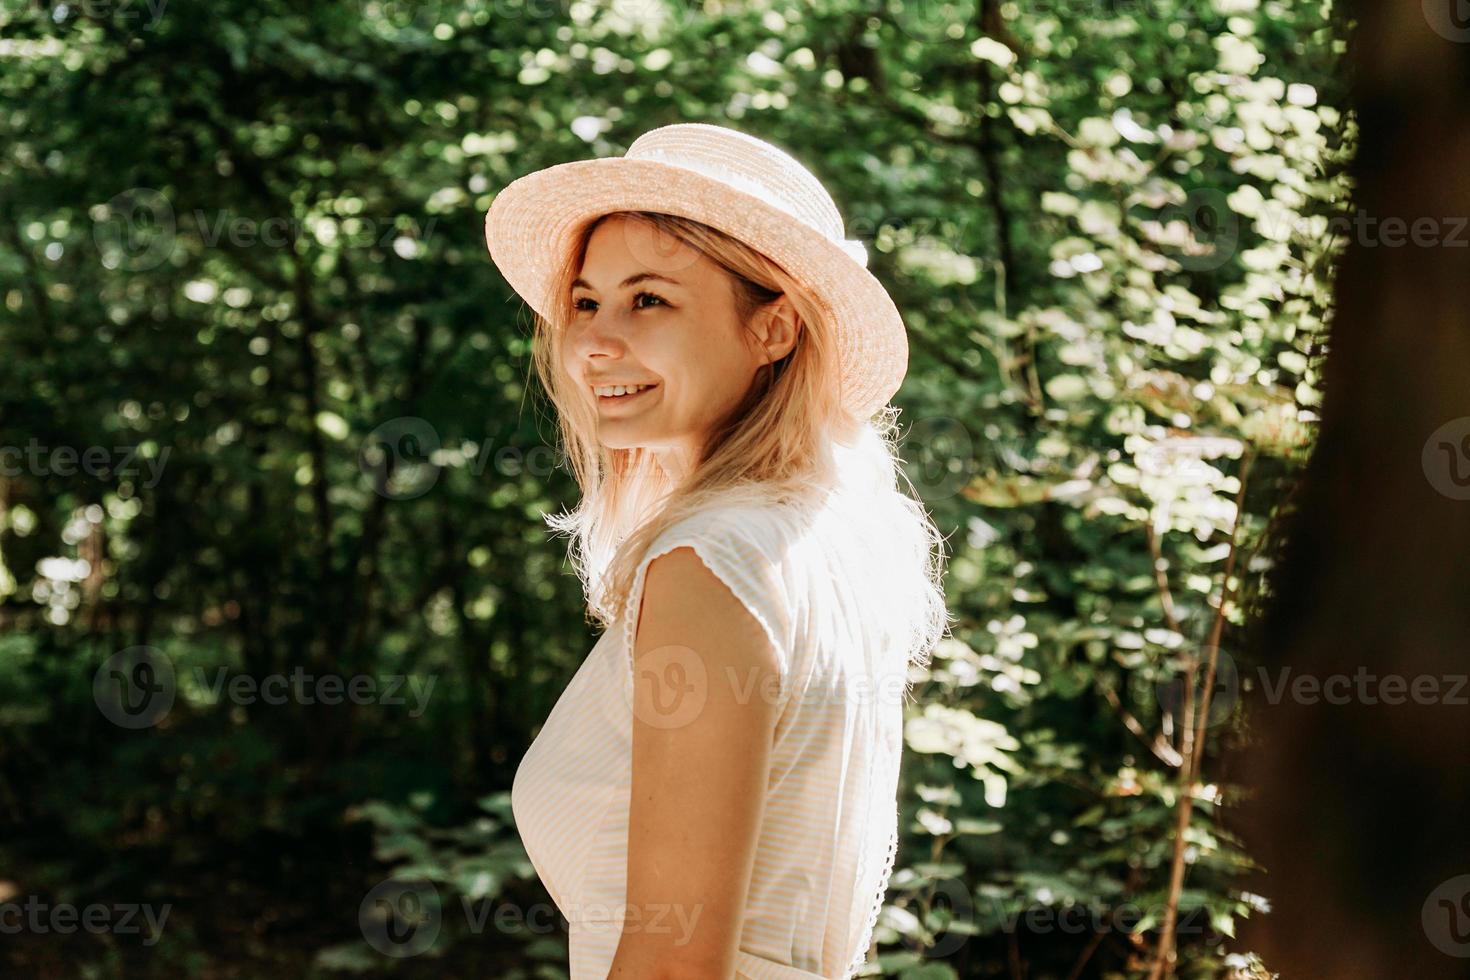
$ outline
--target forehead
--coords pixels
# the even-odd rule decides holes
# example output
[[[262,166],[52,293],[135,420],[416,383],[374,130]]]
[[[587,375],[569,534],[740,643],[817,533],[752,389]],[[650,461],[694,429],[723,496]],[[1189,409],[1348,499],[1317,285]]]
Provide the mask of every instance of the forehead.
[[[596,281],[603,278],[618,281],[632,274],[652,273],[683,283],[703,282],[719,272],[719,267],[691,245],[645,221],[615,215],[600,222],[589,238],[580,276],[596,287],[612,284]]]

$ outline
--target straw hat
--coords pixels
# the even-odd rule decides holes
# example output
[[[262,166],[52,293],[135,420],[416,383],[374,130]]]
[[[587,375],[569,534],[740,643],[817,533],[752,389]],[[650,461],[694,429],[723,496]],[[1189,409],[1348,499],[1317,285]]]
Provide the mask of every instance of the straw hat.
[[[731,235],[767,255],[812,292],[835,328],[844,403],[864,421],[887,404],[907,373],[908,346],[904,323],[888,292],[866,268],[867,254],[861,241],[844,239],[843,222],[833,200],[814,175],[783,150],[747,134],[724,127],[693,123],[663,126],[639,136],[624,156],[572,162],[546,168],[512,182],[495,197],[486,216],[486,238],[491,257],[513,289],[544,317],[550,320],[554,297],[549,295],[552,276],[585,223],[613,211],[652,211],[691,218]]]

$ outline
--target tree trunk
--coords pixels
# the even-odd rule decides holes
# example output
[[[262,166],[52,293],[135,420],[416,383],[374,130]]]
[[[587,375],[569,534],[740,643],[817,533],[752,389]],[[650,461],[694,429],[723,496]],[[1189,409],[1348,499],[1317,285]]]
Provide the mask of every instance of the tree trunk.
[[[1470,253],[1470,26],[1451,17],[1453,0],[1356,5],[1359,21],[1348,57],[1361,136],[1352,170],[1357,197],[1338,275],[1318,441],[1273,581],[1274,596],[1258,627],[1259,682],[1250,708],[1257,736],[1241,763],[1242,779],[1257,791],[1245,810],[1249,847],[1268,870],[1253,887],[1273,901],[1272,913],[1253,919],[1241,941],[1283,977],[1358,980],[1464,978],[1469,967],[1470,868],[1470,713],[1463,679],[1470,670]]]

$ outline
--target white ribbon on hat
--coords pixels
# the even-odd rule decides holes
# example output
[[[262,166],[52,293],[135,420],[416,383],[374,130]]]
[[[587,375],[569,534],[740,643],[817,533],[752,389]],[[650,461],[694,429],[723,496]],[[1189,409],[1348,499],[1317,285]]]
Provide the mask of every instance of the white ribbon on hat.
[[[770,198],[770,189],[747,174],[709,160],[656,147],[641,147],[635,154],[631,148],[626,158],[661,162],[705,175],[764,200]],[[840,249],[865,269],[868,264],[868,253],[862,241],[855,239],[836,241]],[[835,207],[829,203],[835,214]]]

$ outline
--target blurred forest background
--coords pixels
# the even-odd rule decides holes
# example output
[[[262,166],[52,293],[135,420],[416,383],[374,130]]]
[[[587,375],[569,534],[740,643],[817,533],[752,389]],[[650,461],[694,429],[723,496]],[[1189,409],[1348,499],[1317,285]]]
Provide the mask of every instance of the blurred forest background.
[[[906,317],[913,351],[901,405],[910,475],[949,540],[949,600],[960,624],[918,683],[906,730],[901,846],[870,975],[922,978],[1247,977],[1259,969],[1235,932],[1271,902],[1246,888],[1252,848],[1231,830],[1235,788],[1222,753],[1250,742],[1247,659],[1231,646],[1262,596],[1274,533],[1313,441],[1319,367],[1353,128],[1339,68],[1347,29],[1329,3],[1264,0],[827,0],[798,4],[677,0],[386,0],[7,3],[0,14],[0,903],[168,910],[160,928],[13,929],[0,936],[0,972],[15,977],[565,977],[565,931],[518,843],[507,795],[519,759],[592,642],[575,580],[541,517],[576,500],[545,404],[529,381],[529,313],[500,279],[483,246],[483,215],[497,190],[524,173],[566,160],[621,153],[645,129],[682,120],[729,124],[785,146],[821,176]],[[270,677],[338,680],[267,702]]]

